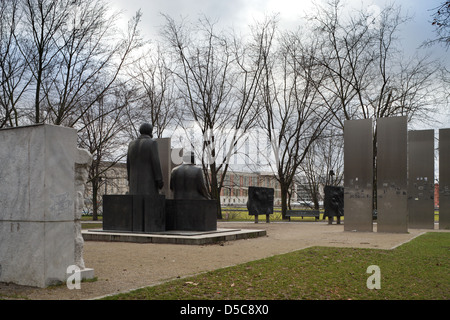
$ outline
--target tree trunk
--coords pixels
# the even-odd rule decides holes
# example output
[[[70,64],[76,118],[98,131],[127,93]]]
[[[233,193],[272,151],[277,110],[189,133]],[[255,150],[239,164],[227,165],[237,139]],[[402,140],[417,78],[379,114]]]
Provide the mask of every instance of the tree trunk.
[[[217,219],[221,220],[222,218],[221,206],[220,197],[216,200],[217,212]]]
[[[40,94],[42,78],[42,68],[41,55],[40,53],[39,60],[40,58],[39,65],[39,66],[36,83],[35,98],[35,124],[40,123]]]
[[[316,190],[316,187],[315,189],[312,200],[313,200],[314,205],[314,209],[317,210],[319,210],[320,209],[319,204],[318,194],[318,190]]]
[[[98,219],[98,204],[97,200],[98,192],[98,178],[94,178],[92,181],[92,194],[93,212],[93,221],[97,221]]]
[[[373,197],[372,206],[372,215],[373,217],[373,213],[377,210],[377,131],[375,127],[375,131],[373,141],[373,180],[372,189],[373,187],[372,193]]]
[[[218,185],[217,175],[216,170],[215,163],[212,163],[210,166],[211,178],[211,182],[210,186],[211,190],[211,196],[213,200],[216,200],[217,208],[217,219],[222,219],[221,205],[220,200],[220,195]]]
[[[284,183],[280,183],[281,189],[281,204],[282,220],[286,220],[287,219],[286,215],[287,211],[287,207],[288,191],[288,187],[287,185],[286,187]]]
[[[289,210],[292,210],[291,204],[292,196],[292,192],[288,192],[288,196],[287,207]]]

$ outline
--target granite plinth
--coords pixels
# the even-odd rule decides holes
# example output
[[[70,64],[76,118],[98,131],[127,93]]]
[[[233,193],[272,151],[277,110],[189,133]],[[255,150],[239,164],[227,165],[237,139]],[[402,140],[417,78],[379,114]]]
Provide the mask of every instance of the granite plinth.
[[[84,181],[75,181],[75,163],[83,163],[82,159],[78,159],[77,140],[77,133],[75,129],[51,125],[35,125],[26,127],[0,129],[0,175],[1,179],[0,192],[0,281],[39,287],[44,287],[66,281],[66,267],[76,264],[82,254],[82,243],[76,239],[76,224],[79,219],[76,213],[77,192],[74,186]]]
[[[196,231],[174,230],[150,233],[126,232],[115,232],[98,229],[83,230],[83,237],[85,241],[125,242],[140,243],[170,244],[193,245],[198,245],[213,244],[228,241],[253,238],[266,236],[266,230],[248,229],[230,229],[220,228],[213,231]]]
[[[211,231],[217,229],[217,202],[213,200],[176,199],[166,199],[166,230],[202,231]]]
[[[155,232],[164,231],[166,227],[165,216],[165,197],[162,195],[153,196],[137,195],[103,195],[103,227],[105,230],[118,231],[141,232]]]

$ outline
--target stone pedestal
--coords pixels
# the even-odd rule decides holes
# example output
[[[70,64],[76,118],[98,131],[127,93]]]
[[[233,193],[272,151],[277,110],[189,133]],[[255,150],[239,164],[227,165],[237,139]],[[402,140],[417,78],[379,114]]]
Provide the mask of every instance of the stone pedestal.
[[[217,202],[214,200],[210,200],[176,199],[166,199],[166,230],[204,231],[211,231],[217,229]]]
[[[165,201],[165,196],[161,195],[156,196],[158,197],[142,197],[141,202],[143,206],[143,210],[142,210],[144,217],[143,225],[144,227],[144,232],[157,232],[164,231],[166,226]]]
[[[76,239],[77,229],[75,223],[77,219],[74,216],[76,199],[75,180],[75,162],[77,158],[77,131],[71,128],[49,125],[38,125],[0,130],[0,277],[0,281],[39,287],[44,287],[66,281],[68,266],[76,265],[75,251],[82,252]]]
[[[103,195],[103,230],[120,231],[133,231],[133,196],[129,195]]]
[[[157,197],[140,195],[103,195],[103,230],[114,231],[141,232],[157,232],[164,231],[166,223],[165,218],[165,210],[164,206],[165,200],[165,196],[159,194]]]

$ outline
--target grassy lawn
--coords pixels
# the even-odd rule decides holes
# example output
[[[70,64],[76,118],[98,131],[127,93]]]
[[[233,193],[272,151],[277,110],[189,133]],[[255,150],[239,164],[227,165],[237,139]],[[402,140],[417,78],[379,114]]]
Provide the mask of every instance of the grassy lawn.
[[[84,221],[93,221],[93,219],[92,215],[82,215],[81,218],[82,223]],[[100,214],[98,217],[98,221],[100,222],[102,221],[102,217]]]
[[[222,217],[223,217],[222,221],[254,221],[254,216],[249,216],[247,209],[243,207],[241,208],[231,208],[231,209],[226,207],[222,207]],[[270,217],[270,221],[282,221],[281,208],[275,206],[274,212]],[[291,221],[315,221],[314,217],[303,217],[305,218],[297,217],[291,217]],[[437,223],[439,220],[438,211],[435,211],[434,219]],[[324,211],[322,208],[320,211],[320,221],[323,221],[323,216]],[[265,221],[265,216],[259,216],[259,221]],[[239,212],[232,210],[235,209],[239,209],[244,210]],[[341,221],[345,221],[345,216],[341,217]]]
[[[222,207],[222,211],[223,221],[254,221],[254,216],[248,215],[247,208],[241,207],[240,208]],[[274,213],[270,217],[270,221],[282,221],[281,208],[278,207],[274,207]],[[303,217],[305,218],[297,217],[291,217],[291,221],[315,221],[314,217]],[[438,211],[435,211],[434,219],[437,223],[439,220]],[[324,209],[320,209],[320,222],[323,218]],[[265,216],[259,216],[259,220],[265,220]],[[237,212],[232,209],[239,209],[244,211]],[[345,216],[340,219],[344,222]]]
[[[239,212],[232,210],[227,210],[230,208],[224,207],[222,209],[222,214],[223,218],[222,221],[254,221],[254,216],[249,216],[247,209],[243,207],[239,208],[231,208],[236,209],[244,210]],[[282,221],[281,209],[275,206],[274,212],[270,217],[270,221]],[[304,217],[303,219],[300,217],[291,217],[291,221],[315,221],[314,217]],[[92,216],[84,215],[82,217],[82,221],[92,221]],[[435,211],[435,222],[438,222],[438,211]],[[260,221],[265,221],[265,216],[259,216]],[[100,225],[102,220],[102,216],[99,214],[98,218]],[[324,219],[323,218],[323,208],[320,214],[320,220]],[[344,221],[345,217],[341,217],[341,221]]]
[[[231,208],[234,209],[239,209],[244,211],[227,210],[224,206],[222,209],[222,215],[223,219],[218,221],[255,221],[254,216],[249,216],[247,209],[243,207],[241,208]],[[274,213],[270,217],[270,221],[282,221],[281,208],[274,208]],[[304,217],[303,219],[300,217],[292,217],[290,221],[315,221],[314,217]],[[82,215],[82,222],[89,221],[93,220],[91,215]],[[101,228],[102,218],[103,218],[100,214],[98,217],[98,222]],[[260,214],[259,219],[261,222],[265,221],[266,217]],[[321,209],[320,220],[322,220],[323,215],[323,211]],[[344,217],[342,217],[343,222]]]
[[[101,229],[103,226],[102,222],[98,222],[100,223],[95,223],[83,224],[82,222],[82,227],[83,231],[85,229]]]
[[[253,221],[255,220],[254,216],[249,216],[247,208],[242,207],[240,208],[222,207],[222,221]],[[270,221],[282,221],[281,207],[274,207],[274,211],[272,215],[270,215]],[[315,221],[315,217],[304,217],[303,219],[300,217],[291,217],[291,221]],[[265,221],[266,217],[264,215],[260,215],[259,218],[260,222]],[[322,220],[323,214],[323,210],[321,210],[320,216],[320,220]],[[239,209],[243,211],[236,211],[232,209]]]
[[[370,299],[403,299],[448,300],[450,296],[450,233],[434,233],[425,234],[393,250],[315,247],[222,269],[188,278],[174,280],[161,285],[140,289],[129,293],[112,296],[106,299],[172,300],[223,299],[245,300],[254,299],[277,300],[312,299]],[[366,283],[370,274],[365,272],[370,265],[380,266],[381,280],[381,289],[368,289]]]

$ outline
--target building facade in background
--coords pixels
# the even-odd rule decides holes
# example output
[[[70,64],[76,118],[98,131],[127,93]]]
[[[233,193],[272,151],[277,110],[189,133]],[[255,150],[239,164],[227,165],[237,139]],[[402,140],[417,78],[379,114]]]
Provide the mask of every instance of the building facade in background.
[[[246,207],[248,196],[248,186],[254,186],[272,188],[274,189],[274,206],[281,206],[281,189],[279,184],[274,175],[270,173],[259,173],[236,171],[229,171],[225,177],[223,186],[220,195],[221,204],[224,206],[237,206]],[[128,190],[127,170],[126,163],[116,163],[109,168],[101,179],[101,183],[98,192],[99,205],[104,194],[126,194]],[[89,214],[90,206],[92,209],[92,185],[88,183],[86,190],[86,208],[84,213]],[[297,186],[295,186],[290,194],[292,203],[297,203]],[[105,162],[105,167],[112,165]],[[169,183],[165,181],[164,183]]]

